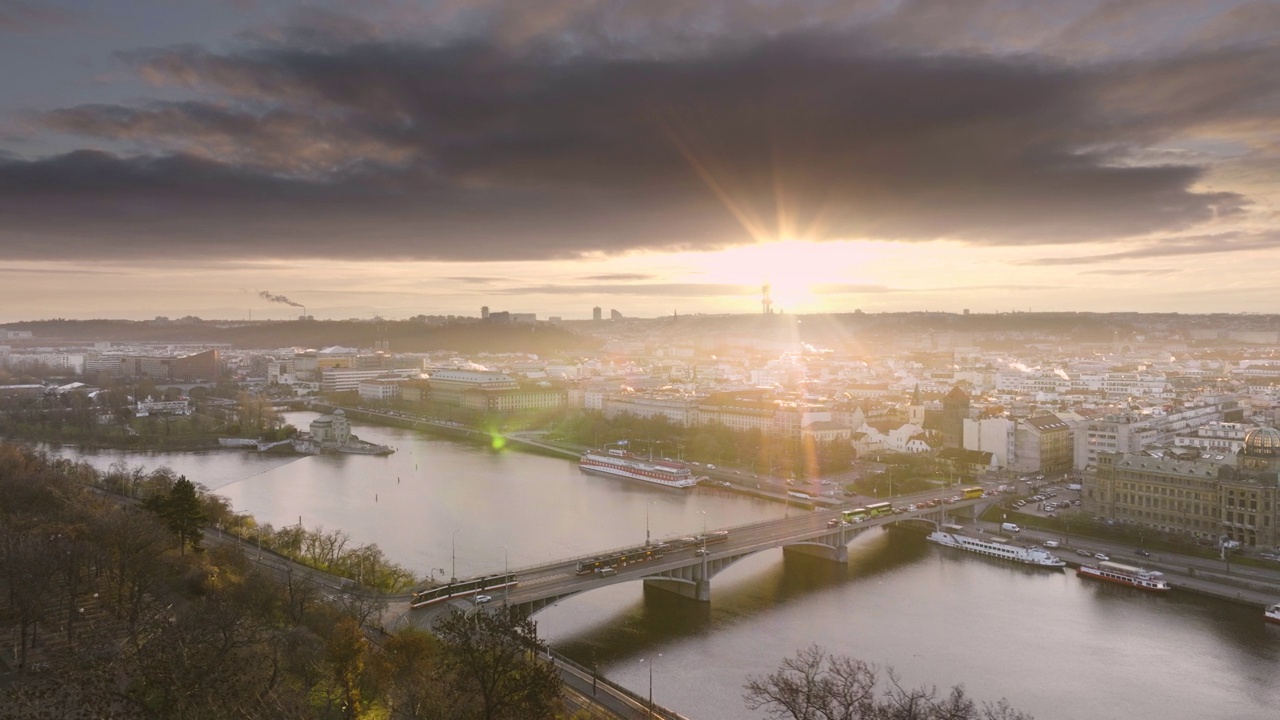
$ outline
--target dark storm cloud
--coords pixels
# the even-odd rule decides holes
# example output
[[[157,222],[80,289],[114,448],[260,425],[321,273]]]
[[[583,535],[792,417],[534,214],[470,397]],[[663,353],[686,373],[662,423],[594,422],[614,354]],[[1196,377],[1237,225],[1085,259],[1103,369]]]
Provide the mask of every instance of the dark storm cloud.
[[[1242,252],[1280,248],[1280,232],[1247,233],[1232,232],[1209,235],[1171,238],[1130,250],[1071,257],[1051,257],[1025,261],[1018,264],[1045,266],[1098,264],[1105,264],[1120,260],[1142,259]]]
[[[1046,56],[917,51],[905,39],[897,49],[857,28],[732,36],[680,54],[613,53],[583,42],[575,52],[534,42],[515,48],[508,36],[551,20],[537,14],[503,26],[503,38],[464,35],[423,44],[382,40],[371,29],[328,18],[318,31],[263,40],[240,51],[217,53],[193,45],[137,51],[127,57],[149,81],[182,87],[199,97],[185,102],[76,106],[41,115],[47,128],[83,135],[117,152],[85,151],[31,160],[0,159],[0,251],[9,257],[142,256],[159,248],[183,256],[403,258],[466,260],[562,258],[643,248],[703,249],[777,236],[927,240],[946,237],[980,245],[1074,243],[1181,230],[1244,212],[1249,201],[1236,192],[1200,189],[1206,169],[1190,164],[1141,165],[1134,158],[1190,132],[1268,122],[1275,102],[1280,51],[1265,45],[1072,65]]]

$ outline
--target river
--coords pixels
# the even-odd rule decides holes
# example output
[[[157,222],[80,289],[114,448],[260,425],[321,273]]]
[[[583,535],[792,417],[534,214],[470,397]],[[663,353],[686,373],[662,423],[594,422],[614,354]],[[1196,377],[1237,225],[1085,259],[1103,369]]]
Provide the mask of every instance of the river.
[[[642,695],[648,694],[651,673],[654,700],[697,720],[764,717],[747,711],[740,696],[745,679],[773,671],[783,657],[812,643],[896,670],[906,684],[963,685],[977,699],[1003,698],[1039,718],[1273,718],[1280,703],[1280,627],[1264,625],[1258,610],[1175,592],[1158,598],[1127,588],[1084,582],[1070,573],[1014,567],[874,531],[855,539],[847,568],[769,551],[745,559],[714,578],[710,606],[682,602],[631,583],[609,587],[569,599],[536,615],[541,633],[554,647]],[[573,462],[512,451],[497,452],[398,429],[356,425],[360,437],[399,448],[393,456],[276,457],[231,451],[171,454],[59,449],[55,452],[105,468],[117,460],[150,468],[166,465],[228,498],[235,508],[278,526],[296,523],[342,529],[357,543],[377,542],[391,559],[424,574],[469,576],[644,542],[646,527],[655,539],[778,517],[787,511],[775,504],[706,489],[685,493],[581,473]],[[290,412],[288,420],[301,428],[315,415]]]

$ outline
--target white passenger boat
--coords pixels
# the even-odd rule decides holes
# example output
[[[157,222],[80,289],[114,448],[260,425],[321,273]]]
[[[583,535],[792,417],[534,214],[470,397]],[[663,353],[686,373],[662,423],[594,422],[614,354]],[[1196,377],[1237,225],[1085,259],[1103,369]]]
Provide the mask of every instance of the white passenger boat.
[[[1266,607],[1264,614],[1265,619],[1269,622],[1276,623],[1280,623],[1280,603]]]
[[[1051,553],[1039,548],[1030,548],[978,539],[956,533],[939,530],[930,534],[926,539],[942,546],[951,547],[986,556],[1040,567],[1061,568],[1065,567],[1066,563]]]

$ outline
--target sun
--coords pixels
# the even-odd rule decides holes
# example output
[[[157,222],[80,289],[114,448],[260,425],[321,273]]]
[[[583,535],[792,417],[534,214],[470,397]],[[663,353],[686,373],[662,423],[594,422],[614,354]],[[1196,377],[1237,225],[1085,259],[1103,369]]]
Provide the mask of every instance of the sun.
[[[760,286],[768,285],[774,310],[788,312],[812,312],[821,310],[822,299],[815,291],[816,286],[835,281],[839,270],[831,266],[830,248],[824,249],[820,243],[788,239],[725,249],[713,254],[707,266],[710,278],[724,282]]]

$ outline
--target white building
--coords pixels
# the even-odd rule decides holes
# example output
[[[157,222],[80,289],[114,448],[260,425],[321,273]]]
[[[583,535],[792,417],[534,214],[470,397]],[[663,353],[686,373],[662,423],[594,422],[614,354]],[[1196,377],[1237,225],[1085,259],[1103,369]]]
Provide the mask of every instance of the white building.
[[[963,449],[990,452],[997,467],[1009,467],[1014,434],[1014,423],[1006,418],[988,418],[979,420],[963,419]]]
[[[374,378],[362,381],[358,384],[358,391],[360,399],[380,402],[399,399],[401,391],[401,384],[405,379]]]

